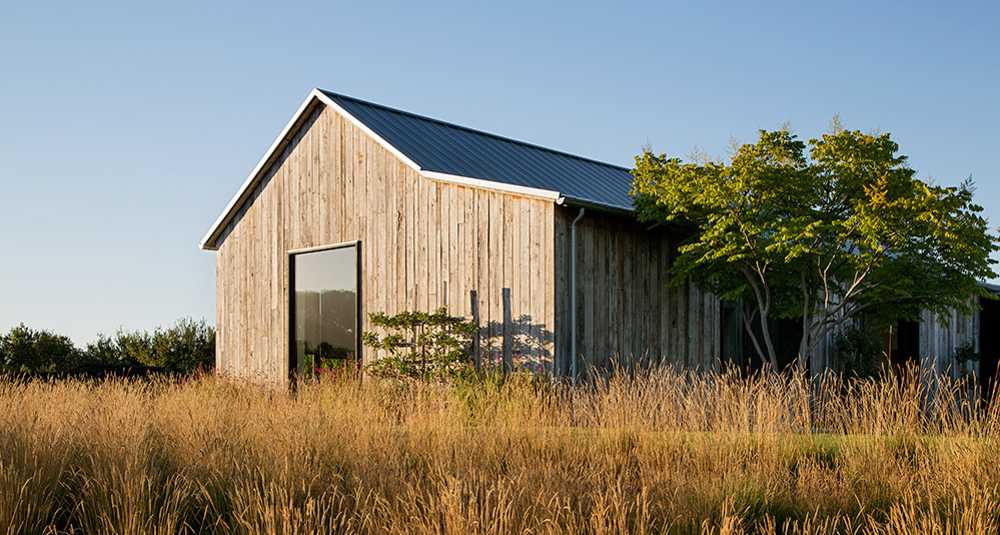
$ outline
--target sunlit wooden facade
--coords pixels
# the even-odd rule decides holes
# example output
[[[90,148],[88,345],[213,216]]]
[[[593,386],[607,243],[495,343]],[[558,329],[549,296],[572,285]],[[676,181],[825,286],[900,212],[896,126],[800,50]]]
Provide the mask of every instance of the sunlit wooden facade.
[[[716,367],[719,350],[719,299],[692,286],[667,287],[665,274],[673,243],[669,230],[640,227],[629,214],[588,205],[576,226],[577,328],[571,328],[572,226],[581,209],[554,195],[482,181],[441,180],[418,171],[356,119],[316,97],[306,102],[202,245],[217,252],[217,368],[223,373],[269,381],[284,381],[289,375],[292,328],[289,308],[290,256],[298,251],[340,244],[358,243],[360,254],[360,330],[368,329],[368,313],[447,308],[452,314],[472,317],[472,291],[478,301],[484,360],[500,359],[504,288],[509,291],[515,363],[544,373],[565,374],[571,369],[570,339],[575,332],[579,371],[609,364],[613,358],[670,361],[686,367]],[[371,350],[361,349],[365,362],[378,357]]]

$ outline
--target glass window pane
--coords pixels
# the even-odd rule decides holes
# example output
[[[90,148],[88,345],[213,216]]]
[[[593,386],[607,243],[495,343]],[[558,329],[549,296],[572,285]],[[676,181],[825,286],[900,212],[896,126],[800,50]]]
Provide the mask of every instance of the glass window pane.
[[[294,284],[295,365],[298,375],[310,377],[317,368],[334,368],[353,363],[356,357],[357,323],[357,247],[352,246],[300,254],[293,256]]]

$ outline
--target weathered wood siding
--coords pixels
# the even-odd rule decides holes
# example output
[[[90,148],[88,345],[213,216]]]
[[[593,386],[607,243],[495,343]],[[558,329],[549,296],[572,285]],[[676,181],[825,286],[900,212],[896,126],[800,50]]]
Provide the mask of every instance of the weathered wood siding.
[[[647,230],[628,218],[588,211],[577,227],[577,338],[578,372],[589,366],[604,367],[614,358],[625,360],[644,359],[659,362],[670,362],[682,367],[701,369],[717,369],[720,352],[720,303],[717,297],[691,284],[672,286],[667,284],[667,271],[672,255],[670,234],[662,230]],[[556,212],[555,225],[556,255],[556,330],[557,366],[564,374],[571,368],[570,335],[571,224],[579,209],[559,207]]]
[[[470,315],[470,290],[477,290],[487,356],[498,357],[502,320],[502,289],[510,287],[517,357],[544,365],[551,360],[555,319],[554,286],[554,204],[550,201],[432,181],[420,175],[335,111],[316,105],[302,128],[276,161],[225,232],[217,256],[217,365],[220,372],[282,383],[288,377],[289,331],[289,250],[360,240],[362,250],[362,330],[367,329],[367,313],[379,311],[430,310],[443,305],[456,315]],[[374,358],[370,351],[364,352],[366,362]]]
[[[921,313],[919,328],[920,366],[938,374],[944,374],[956,377],[964,373],[978,372],[973,363],[966,362],[960,363],[955,360],[957,349],[964,345],[971,344],[975,352],[980,352],[980,314],[978,308],[967,314],[961,313],[953,309],[943,315],[939,315],[926,310]]]

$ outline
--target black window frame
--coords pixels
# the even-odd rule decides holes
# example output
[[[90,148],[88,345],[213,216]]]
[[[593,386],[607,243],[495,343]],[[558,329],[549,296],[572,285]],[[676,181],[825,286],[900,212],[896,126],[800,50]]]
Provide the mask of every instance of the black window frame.
[[[363,318],[362,313],[362,240],[351,241],[287,251],[288,287],[287,303],[288,307],[288,363],[288,378],[293,388],[297,379],[295,314],[296,310],[295,293],[295,257],[312,253],[318,253],[338,249],[355,248],[355,308],[356,320],[355,339],[356,371],[361,372],[363,360],[362,327]]]

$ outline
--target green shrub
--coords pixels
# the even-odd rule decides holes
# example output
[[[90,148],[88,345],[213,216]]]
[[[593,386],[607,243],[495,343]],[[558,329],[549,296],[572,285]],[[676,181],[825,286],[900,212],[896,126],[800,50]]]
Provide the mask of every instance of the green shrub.
[[[365,331],[362,337],[364,344],[374,349],[381,350],[388,354],[366,366],[366,370],[373,375],[384,378],[434,379],[441,380],[453,379],[468,372],[471,359],[471,335],[475,332],[476,326],[463,318],[450,316],[444,307],[432,313],[409,311],[390,316],[383,313],[374,313],[369,315],[372,324],[386,334]]]
[[[143,366],[177,372],[190,371],[201,368],[213,368],[215,358],[215,330],[203,320],[181,319],[169,328],[157,328],[152,332],[119,330],[112,338],[101,334],[96,342],[88,346],[87,353],[94,361],[111,365],[134,366]]]
[[[164,371],[185,372],[213,367],[215,356],[215,330],[204,321],[182,319],[169,328],[158,328],[152,332],[121,330],[113,336],[100,335],[82,351],[67,337],[44,330],[35,330],[21,324],[0,335],[0,371],[7,373],[104,375],[108,373]]]
[[[871,328],[861,325],[853,325],[846,328],[836,336],[834,344],[835,352],[842,370],[846,375],[860,378],[875,377],[881,372],[884,356],[884,349],[881,339],[875,334]]]
[[[57,371],[76,369],[81,360],[81,354],[69,338],[44,330],[34,330],[20,323],[0,338],[0,363],[4,371],[18,373],[51,373]]]
[[[970,364],[978,364],[981,359],[980,353],[975,349],[975,345],[972,341],[968,341],[955,348],[955,353],[954,357],[957,363],[960,367],[964,367]]]

